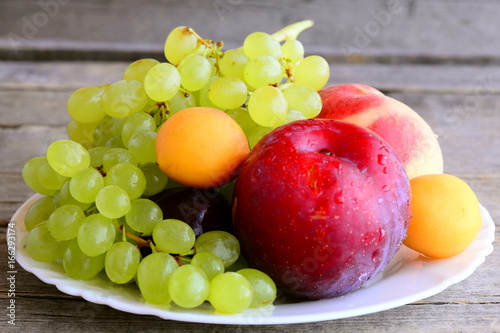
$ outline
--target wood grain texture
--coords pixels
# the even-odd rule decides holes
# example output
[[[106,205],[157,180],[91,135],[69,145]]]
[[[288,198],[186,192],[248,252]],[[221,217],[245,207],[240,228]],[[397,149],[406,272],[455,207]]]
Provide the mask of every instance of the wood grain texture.
[[[498,63],[500,43],[496,21],[500,14],[500,7],[497,2],[464,0],[455,1],[395,0],[376,1],[362,0],[348,1],[332,0],[251,0],[189,0],[185,1],[165,0],[149,0],[147,4],[131,0],[114,1],[24,0],[5,0],[0,3],[0,54],[3,59],[21,59],[30,60],[43,58],[54,59],[132,59],[144,54],[160,54],[167,33],[178,25],[190,25],[205,38],[224,41],[229,47],[240,45],[246,35],[257,29],[271,33],[286,25],[305,19],[315,20],[315,27],[303,33],[300,37],[310,52],[323,54],[338,61],[378,61],[395,62],[402,61],[453,62],[464,60],[485,63]]]

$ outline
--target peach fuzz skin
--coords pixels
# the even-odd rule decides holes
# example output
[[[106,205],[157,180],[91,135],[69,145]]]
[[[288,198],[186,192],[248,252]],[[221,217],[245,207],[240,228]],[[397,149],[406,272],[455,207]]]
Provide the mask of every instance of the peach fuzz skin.
[[[429,125],[413,110],[403,103],[385,95],[375,88],[360,84],[344,84],[329,87],[320,91],[323,107],[317,118],[325,118],[343,120],[371,129],[382,137],[387,142],[400,158],[410,179],[426,174],[438,174],[443,173],[443,159],[441,149],[435,134]]]
[[[157,161],[160,168],[166,175],[175,181],[186,186],[197,188],[211,188],[221,186],[235,178],[241,165],[249,153],[248,142],[241,128],[229,115],[217,109],[202,107],[193,107],[178,112],[168,119],[159,130],[156,142],[156,149]]]

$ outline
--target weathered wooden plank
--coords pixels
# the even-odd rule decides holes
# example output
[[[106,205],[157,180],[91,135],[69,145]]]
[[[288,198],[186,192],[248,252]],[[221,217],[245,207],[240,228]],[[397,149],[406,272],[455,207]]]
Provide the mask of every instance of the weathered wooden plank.
[[[415,109],[426,113],[426,117],[435,117],[443,128],[453,126],[476,113],[475,109],[482,108],[498,109],[498,104],[492,95],[500,94],[500,69],[495,66],[465,66],[455,67],[420,65],[333,64],[330,85],[346,83],[360,83],[370,85],[393,94],[403,92],[409,106],[416,105]],[[0,62],[0,125],[13,127],[24,124],[64,125],[70,120],[65,110],[66,101],[71,92],[81,87],[95,85],[119,80],[127,63],[90,63],[47,62],[43,63],[21,62]],[[423,98],[417,93],[437,93],[441,94],[449,93],[451,97],[444,98],[442,102],[438,102],[429,94]],[[447,78],[446,80],[434,80],[435,75]],[[457,94],[465,94],[461,97]]]
[[[3,142],[0,146],[1,165],[0,172],[5,173],[13,173],[20,172],[20,169],[26,160],[32,157],[40,156],[44,155],[47,148],[53,141],[67,138],[65,127],[34,126],[24,126],[16,128],[0,128],[0,142]]]
[[[37,126],[41,125],[52,126],[67,124],[71,119],[66,110],[66,102],[71,93],[70,91],[64,91],[18,90],[6,91],[4,90],[0,92],[0,126],[11,127],[15,127],[23,124]]]
[[[66,62],[62,61],[50,62],[29,62],[5,61],[0,63],[0,88],[9,90],[20,89],[26,90],[29,89],[36,89],[45,91],[49,90],[61,90],[66,91],[80,88],[84,86],[96,86],[105,83],[114,83],[122,78],[123,71],[128,64],[124,62]]]
[[[134,0],[120,1],[94,1],[79,2],[63,0],[5,0],[0,3],[1,54],[3,58],[20,59],[71,57],[75,59],[93,59],[105,57],[123,58],[124,53],[130,55],[160,49],[169,30],[179,25],[191,25],[205,38],[224,41],[230,46],[240,45],[247,34],[257,30],[273,32],[288,24],[305,19],[313,19],[316,23],[315,27],[300,36],[310,51],[339,56],[340,60],[365,61],[374,55],[377,61],[395,59],[401,56],[445,62],[464,58],[480,60],[484,62],[497,61],[500,44],[495,23],[500,13],[500,8],[495,2],[462,0],[450,2],[445,0],[433,1],[394,0],[379,2],[368,1],[290,0],[264,1],[225,0],[205,1],[196,0],[180,1],[166,0],[149,1],[147,6]]]
[[[441,66],[421,64],[347,64],[331,62],[330,66],[331,74],[329,85],[347,83],[360,83],[373,86],[384,91],[425,92],[443,93],[486,94],[500,94],[500,67],[495,65],[487,66],[471,65]],[[70,91],[85,86],[94,86],[105,83],[111,83],[121,79],[123,71],[130,62],[67,62],[63,61],[51,62],[25,62],[5,61],[0,63],[0,89],[9,91],[17,90]],[[164,56],[157,59],[164,62]]]

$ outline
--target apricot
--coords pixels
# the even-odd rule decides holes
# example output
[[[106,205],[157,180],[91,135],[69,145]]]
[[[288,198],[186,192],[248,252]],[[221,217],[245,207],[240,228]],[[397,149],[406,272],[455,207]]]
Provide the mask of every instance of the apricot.
[[[222,186],[235,178],[241,165],[249,153],[249,144],[241,127],[226,113],[217,109],[205,107],[193,107],[177,112],[163,124],[158,132],[155,146],[158,165],[165,174],[173,180],[183,185],[196,188],[210,188]]]
[[[432,258],[447,258],[459,254],[469,246],[478,234],[482,224],[479,202],[475,194],[468,184],[459,178],[448,174],[430,174],[417,177],[410,180],[412,196],[411,203],[411,211],[413,216],[410,220],[406,238],[403,243],[410,248]]]
[[[443,173],[443,159],[441,149],[437,137],[431,128],[421,116],[407,105],[395,99],[385,95],[375,88],[360,84],[343,84],[341,85],[331,86],[320,91],[323,107],[317,118],[327,118],[347,121],[372,130],[383,138],[387,142],[400,158],[410,179],[425,174],[438,174]]]

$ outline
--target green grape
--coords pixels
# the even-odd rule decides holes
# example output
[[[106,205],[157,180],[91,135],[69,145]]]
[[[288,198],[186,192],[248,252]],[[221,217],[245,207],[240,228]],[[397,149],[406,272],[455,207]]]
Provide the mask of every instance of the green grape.
[[[122,140],[122,137],[120,136],[113,136],[106,142],[105,146],[112,148],[126,148]]]
[[[111,147],[103,146],[99,147],[95,147],[88,150],[90,157],[90,166],[94,168],[102,167],[103,163],[103,158],[106,153],[110,150],[111,150]]]
[[[156,158],[155,145],[157,134],[155,131],[146,131],[135,134],[129,141],[128,144],[129,153],[130,152],[139,165],[142,165],[150,163],[156,163]]]
[[[67,246],[67,242],[58,240],[51,236],[45,223],[41,223],[34,227],[27,235],[25,239],[25,249],[28,255],[35,260],[44,262],[48,262],[62,258],[65,250]]]
[[[210,290],[208,300],[215,309],[216,311],[231,314],[239,313],[246,309],[251,305],[253,296],[252,286],[248,280],[243,276],[235,272],[226,272],[215,277],[210,281]]]
[[[130,282],[135,277],[140,263],[141,257],[140,251],[137,247],[126,241],[121,241],[113,244],[107,251],[105,259],[105,270],[108,277],[112,282],[119,284],[124,284]]]
[[[136,280],[137,284],[146,302],[153,304],[168,304],[171,300],[168,290],[168,282],[171,275],[179,266],[174,258],[169,254],[162,252],[154,252],[144,258],[139,265]]]
[[[174,97],[179,90],[181,83],[181,76],[177,68],[171,64],[167,63],[160,63],[149,70],[145,78],[144,83],[145,90],[148,96],[153,100],[159,102],[168,101]]]
[[[95,203],[98,209],[101,214],[109,219],[116,219],[126,215],[125,214],[130,210],[130,198],[125,190],[118,186],[114,185],[108,185],[101,189],[97,194]]]
[[[125,190],[131,200],[134,200],[140,197],[143,193],[145,189],[146,185],[146,180],[141,170],[136,166],[126,163],[119,163],[111,167],[107,172],[105,179],[105,186],[116,185]]]
[[[205,56],[194,54],[188,56],[182,60],[178,67],[181,78],[182,85],[186,90],[191,91],[197,91],[203,88],[208,82],[211,76],[212,68],[210,63]]]
[[[218,71],[217,63],[217,59],[216,59],[212,57],[207,57],[208,62],[209,61],[211,69],[210,77],[217,75]]]
[[[255,128],[259,127],[251,117],[247,109],[241,108],[236,108],[234,109],[228,110],[227,113],[229,115],[239,124],[246,136],[248,138],[250,134]]]
[[[72,140],[81,144],[85,147],[88,148],[92,147],[94,138],[94,133],[99,123],[90,123],[88,124],[80,123],[72,119],[68,124],[66,128],[68,137]]]
[[[213,254],[221,259],[225,267],[231,266],[238,258],[240,254],[240,246],[238,240],[231,234],[227,232],[223,231],[209,231],[202,234],[196,239],[195,246],[196,252],[208,252]]]
[[[79,170],[69,182],[69,189],[72,196],[78,201],[84,203],[94,203],[97,194],[104,186],[104,179],[100,172],[93,168]]]
[[[79,201],[72,196],[70,189],[70,180],[64,183],[61,189],[57,194],[58,201],[60,206],[71,204],[79,207],[84,211],[89,208],[91,204],[89,203],[84,203]]]
[[[168,219],[158,222],[153,230],[152,236],[157,248],[165,252],[175,254],[186,254],[191,250],[195,243],[195,234],[192,228],[186,223],[182,221],[174,219]]]
[[[317,116],[320,112],[322,108],[322,101],[320,95],[312,88],[308,86],[297,84],[291,84],[282,91],[290,109],[294,109],[299,111],[303,114],[305,118],[313,118]]]
[[[123,148],[112,148],[103,156],[102,161],[102,165],[105,172],[109,172],[110,168],[117,164],[122,163],[127,163],[133,165],[137,165],[137,162],[129,151]]]
[[[99,85],[96,87],[103,89],[105,89],[111,85],[110,83],[104,83]]]
[[[30,159],[23,165],[22,172],[22,176],[25,183],[34,191],[43,195],[48,196],[52,196],[55,194],[56,190],[47,189],[40,184],[38,177],[38,172],[39,168],[47,162],[47,158],[42,156],[36,157]]]
[[[247,36],[244,41],[243,46],[243,50],[246,55],[251,59],[255,58],[259,56],[270,56],[276,59],[281,58],[282,54],[281,47],[278,41],[277,41],[270,35],[266,33],[262,32],[254,32]]]
[[[60,202],[60,196],[61,190],[57,191],[52,198],[51,196],[54,208],[54,209],[61,206],[62,204]],[[68,194],[69,192],[69,185],[68,183],[67,188]],[[64,188],[64,185],[63,186]]]
[[[274,129],[273,127],[269,127],[259,126],[253,130],[249,135],[248,137],[249,145],[251,149],[266,135]]]
[[[85,218],[85,215],[81,208],[75,205],[63,205],[54,210],[50,216],[46,224],[51,236],[58,240],[69,240],[77,237],[78,231],[80,226]]]
[[[171,63],[175,65],[178,65],[184,57],[193,52],[197,48],[198,42],[197,38],[194,34],[190,32],[190,28],[185,26],[179,26],[172,30],[167,37],[164,47],[164,51],[166,59]]]
[[[67,102],[67,108],[68,112],[73,119],[81,123],[96,123],[102,120],[106,115],[103,108],[102,97],[105,90],[97,87],[85,87],[77,90],[71,94]]]
[[[48,162],[41,165],[37,171],[37,177],[40,184],[45,188],[51,190],[59,190],[62,186],[69,178],[62,176],[58,173],[50,166]]]
[[[230,109],[238,107],[244,104],[246,101],[248,93],[247,87],[243,81],[237,78],[233,77],[223,77],[214,81],[211,85],[209,89],[209,100],[220,108],[225,109]]]
[[[71,177],[75,175],[78,170],[88,168],[90,164],[90,157],[87,150],[79,143],[69,140],[59,140],[50,144],[46,151],[47,160],[51,167],[59,174],[66,177]]]
[[[221,259],[215,255],[209,252],[198,252],[192,259],[191,264],[200,268],[204,271],[208,279],[208,280],[212,280],[216,276],[223,273],[225,269],[224,265]]]
[[[177,112],[183,110],[187,108],[194,107],[198,104],[196,104],[196,99],[194,95],[194,94],[186,92],[179,92],[169,101],[168,102],[169,116],[171,116]]]
[[[148,97],[143,86],[143,84],[135,80],[121,80],[110,85],[105,91],[102,97],[104,112],[110,116],[120,118],[127,117],[137,112],[141,111],[148,101]]]
[[[180,267],[171,274],[168,284],[169,294],[173,302],[179,306],[185,308],[193,308],[202,304],[207,298],[209,294],[209,281],[202,269],[196,266],[187,264]]]
[[[259,125],[266,127],[275,127],[280,125],[285,118],[288,110],[288,104],[281,90],[270,86],[267,86],[256,89],[249,99],[248,106],[249,113],[253,120]]]
[[[292,40],[288,40],[281,46],[282,54],[282,58],[289,60],[291,64],[295,64],[304,58],[304,49],[303,45],[299,40],[293,39]]]
[[[146,113],[140,112],[133,115],[127,118],[123,125],[121,135],[125,147],[128,147],[128,143],[131,137],[141,132],[150,131],[156,131],[156,125],[155,121],[152,116]]]
[[[209,80],[207,84],[198,92],[199,94],[198,98],[199,102],[199,106],[220,109],[214,104],[210,101],[209,94],[209,90],[212,83],[216,81],[219,77],[218,76],[214,76],[209,79]]]
[[[93,214],[86,217],[83,221],[78,231],[77,236],[78,245],[82,252],[91,257],[95,257],[106,253],[115,241],[116,228],[112,220],[100,214]]]
[[[123,127],[128,118],[128,117],[121,118],[117,118],[113,117],[111,120],[111,126],[112,136],[121,136]]]
[[[53,201],[53,197],[43,196],[31,205],[27,211],[25,216],[24,223],[25,227],[27,231],[31,231],[34,227],[43,222],[47,220],[55,209]]]
[[[135,80],[143,84],[144,84],[144,80],[147,73],[151,68],[160,63],[160,62],[154,59],[146,58],[144,59],[140,59],[128,65],[124,72],[123,79],[128,80]]]
[[[113,123],[115,118],[108,116],[107,115],[104,119],[99,122],[96,128],[93,133],[93,137],[92,141],[94,146],[96,147],[100,146],[104,146],[108,140],[114,136],[115,136],[113,133],[114,129],[114,125]]]
[[[278,60],[270,56],[259,56],[248,61],[244,69],[244,79],[254,90],[260,87],[279,84],[283,78],[284,74],[284,70]]]
[[[249,268],[249,266],[244,257],[240,255],[237,261],[230,266],[226,268],[226,271],[230,271],[237,272],[237,271],[245,268]]]
[[[63,257],[63,267],[66,273],[70,278],[78,280],[89,280],[93,278],[104,269],[105,254],[93,257],[91,257],[82,252],[76,239],[72,239],[69,243]]]
[[[142,166],[141,165],[141,169],[146,179],[146,187],[144,191],[143,195],[149,197],[159,193],[165,189],[167,185],[168,181],[168,177],[163,173],[157,164],[150,163]]]
[[[239,80],[244,80],[244,69],[249,59],[244,53],[239,51],[235,49],[236,50],[231,50],[225,51],[222,55],[219,60],[219,69],[223,76],[235,77],[241,79]]]
[[[148,235],[152,233],[154,228],[159,222],[163,220],[163,213],[160,207],[154,202],[148,199],[139,198],[141,199],[134,200],[131,204],[131,207],[129,211],[125,216],[125,219],[128,226],[135,231]]]
[[[325,59],[320,56],[308,56],[299,62],[294,72],[294,82],[298,84],[308,86],[312,88],[317,91],[321,90],[325,86],[329,79],[330,71],[329,65]]]
[[[286,124],[294,121],[307,119],[300,111],[293,109],[289,109],[285,118],[282,124]],[[269,133],[265,131],[261,132],[256,132],[255,135],[256,137],[260,135],[261,133],[265,134]]]
[[[273,280],[266,274],[256,269],[250,268],[244,268],[236,272],[246,277],[245,278],[249,281],[252,286],[253,295],[252,302],[250,305],[250,308],[258,308],[263,306],[270,305],[273,303],[277,296],[277,289],[275,284]]]

